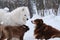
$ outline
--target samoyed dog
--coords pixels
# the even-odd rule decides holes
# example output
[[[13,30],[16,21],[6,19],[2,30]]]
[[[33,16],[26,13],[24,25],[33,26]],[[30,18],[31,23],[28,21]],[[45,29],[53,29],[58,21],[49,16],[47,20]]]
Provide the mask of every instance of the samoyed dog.
[[[29,7],[19,7],[10,12],[3,15],[1,19],[2,19],[0,22],[1,24],[8,25],[12,25],[13,26],[18,25],[22,25],[26,24],[27,19],[30,19],[30,14],[28,8]]]

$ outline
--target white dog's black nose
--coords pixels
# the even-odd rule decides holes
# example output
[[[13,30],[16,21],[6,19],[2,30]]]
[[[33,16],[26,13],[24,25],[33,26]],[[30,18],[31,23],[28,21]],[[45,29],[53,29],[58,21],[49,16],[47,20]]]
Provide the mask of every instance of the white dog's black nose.
[[[28,18],[27,19],[28,21]]]

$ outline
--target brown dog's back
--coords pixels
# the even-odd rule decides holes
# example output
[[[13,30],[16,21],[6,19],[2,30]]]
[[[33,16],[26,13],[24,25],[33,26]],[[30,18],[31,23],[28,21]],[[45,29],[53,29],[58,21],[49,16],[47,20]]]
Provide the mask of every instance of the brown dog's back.
[[[8,38],[7,40],[13,39],[11,38],[14,37],[21,39],[19,40],[23,40],[23,37],[26,31],[27,32],[29,29],[29,27],[25,25],[20,25],[22,26],[6,26],[2,28],[2,32],[0,33],[2,33],[1,40],[5,40],[3,39]]]
[[[59,37],[60,39],[60,31],[56,29],[51,26],[44,23],[42,19],[36,19],[32,22],[36,25],[35,27],[34,34],[36,39],[47,39],[45,40],[52,38]]]
[[[23,28],[26,26],[22,27],[24,26],[17,26],[11,27],[13,26],[7,26],[5,29],[9,32],[11,32],[9,33],[13,36],[11,37],[18,37],[20,34],[20,36],[24,35],[24,33],[28,30],[29,30],[28,26],[27,28]]]

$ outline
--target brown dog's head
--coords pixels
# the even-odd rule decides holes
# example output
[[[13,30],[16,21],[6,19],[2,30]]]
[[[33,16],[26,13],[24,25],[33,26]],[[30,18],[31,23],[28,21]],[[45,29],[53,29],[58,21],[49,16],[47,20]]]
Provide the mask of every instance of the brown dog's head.
[[[23,29],[25,29],[27,32],[29,29],[29,27],[25,25],[22,25]]]
[[[41,19],[36,19],[33,21],[31,21],[32,23],[38,25],[42,25],[43,24],[43,20]]]

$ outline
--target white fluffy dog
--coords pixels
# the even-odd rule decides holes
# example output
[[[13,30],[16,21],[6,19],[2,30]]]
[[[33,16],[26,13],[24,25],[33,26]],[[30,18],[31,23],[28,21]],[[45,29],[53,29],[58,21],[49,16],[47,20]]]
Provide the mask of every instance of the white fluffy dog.
[[[20,25],[26,24],[27,19],[31,18],[30,17],[30,16],[29,12],[28,7],[19,7],[9,13],[7,13],[5,14],[0,22],[2,23],[0,24],[9,25],[13,25],[11,26]]]

